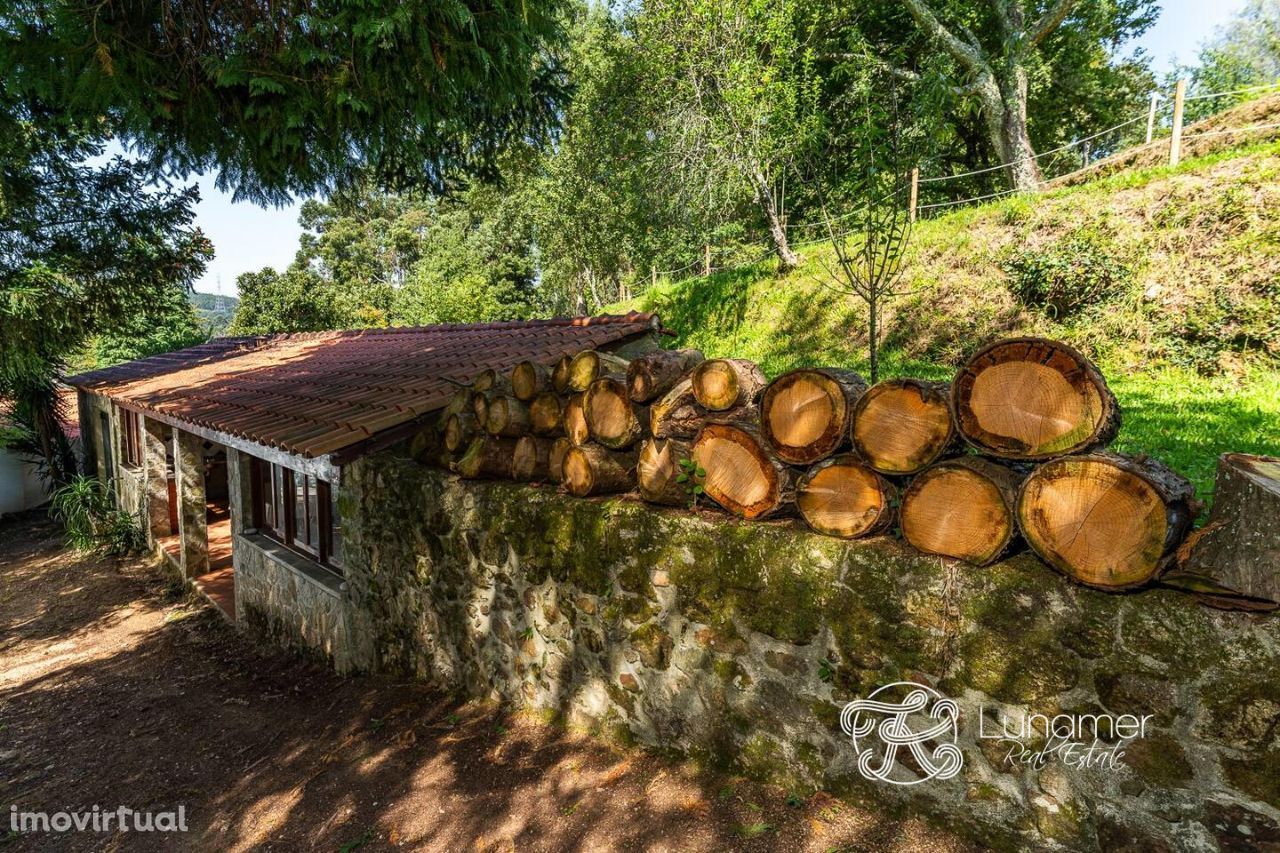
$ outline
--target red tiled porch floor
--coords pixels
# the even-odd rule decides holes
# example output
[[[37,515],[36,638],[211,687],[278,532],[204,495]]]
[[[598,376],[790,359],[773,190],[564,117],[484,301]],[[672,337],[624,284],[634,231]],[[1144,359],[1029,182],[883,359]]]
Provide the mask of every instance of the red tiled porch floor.
[[[195,585],[231,619],[235,619],[234,576],[232,564],[232,538],[229,512],[226,508],[211,504],[207,511],[207,535],[210,570],[194,579]],[[158,543],[176,564],[181,565],[180,536],[172,534],[159,539]]]

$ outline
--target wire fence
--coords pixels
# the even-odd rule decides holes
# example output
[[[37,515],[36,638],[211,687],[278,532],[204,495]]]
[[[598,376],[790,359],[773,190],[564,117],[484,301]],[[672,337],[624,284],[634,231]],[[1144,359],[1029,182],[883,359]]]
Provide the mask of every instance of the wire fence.
[[[1033,191],[1012,185],[1010,170],[1014,166],[1034,161],[1040,177],[1034,189],[1039,191],[1052,182],[1091,170],[1121,155],[1132,155],[1163,145],[1170,149],[1170,162],[1176,166],[1182,143],[1212,137],[1280,130],[1280,122],[1196,131],[1196,124],[1225,109],[1267,92],[1280,91],[1280,82],[1215,92],[1187,93],[1185,81],[1180,81],[1172,92],[1153,92],[1147,110],[1105,129],[1079,137],[1048,150],[1005,163],[953,174],[921,175],[913,172],[913,218],[935,215],[960,207]],[[765,240],[748,243],[734,243],[731,247],[704,245],[702,257],[676,269],[651,271],[651,281],[674,280],[683,275],[720,273],[750,268],[777,254],[777,247]],[[834,217],[784,227],[791,249],[798,250],[830,241],[829,229],[865,212],[866,205]],[[1003,175],[1011,186],[961,198],[940,198],[938,192],[945,184]],[[728,254],[733,255],[729,263],[714,263]],[[920,190],[933,197],[926,201],[918,198]],[[1183,123],[1189,116],[1195,123],[1183,128]],[[904,186],[881,201],[907,190]],[[1188,113],[1187,104],[1198,105]],[[753,259],[740,261],[745,254]]]

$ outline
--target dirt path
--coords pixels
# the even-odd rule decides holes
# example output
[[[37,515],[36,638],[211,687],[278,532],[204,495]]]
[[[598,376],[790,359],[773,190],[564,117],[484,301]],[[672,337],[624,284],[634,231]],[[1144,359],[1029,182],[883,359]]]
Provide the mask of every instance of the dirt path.
[[[962,846],[919,823],[890,821],[820,794],[788,805],[787,792],[707,773],[639,751],[616,749],[525,716],[440,695],[423,686],[372,678],[340,678],[317,666],[250,643],[205,605],[170,585],[148,562],[83,558],[62,548],[58,529],[37,514],[0,523],[0,851],[15,850],[463,850],[960,850]],[[10,804],[30,813],[128,808],[161,812],[184,806],[188,832],[11,833]]]

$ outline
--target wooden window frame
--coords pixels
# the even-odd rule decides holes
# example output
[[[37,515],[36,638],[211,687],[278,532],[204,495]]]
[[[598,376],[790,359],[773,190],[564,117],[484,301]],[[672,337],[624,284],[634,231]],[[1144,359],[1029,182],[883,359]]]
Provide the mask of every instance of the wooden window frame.
[[[138,469],[143,467],[144,463],[141,420],[141,415],[134,411],[122,408],[118,410],[120,415],[120,429],[122,449],[122,467],[129,469]]]
[[[250,479],[253,524],[259,531],[293,551],[319,564],[340,577],[343,573],[342,565],[333,553],[332,484],[315,477],[310,478],[316,483],[316,518],[311,518],[307,477],[289,468],[253,456]],[[297,476],[303,476],[303,529],[298,531]],[[279,531],[267,524],[263,509],[269,494],[277,517]],[[312,524],[318,528],[318,548],[314,550],[309,547],[309,535]],[[281,488],[278,497],[274,491],[274,470],[277,466],[281,471]]]

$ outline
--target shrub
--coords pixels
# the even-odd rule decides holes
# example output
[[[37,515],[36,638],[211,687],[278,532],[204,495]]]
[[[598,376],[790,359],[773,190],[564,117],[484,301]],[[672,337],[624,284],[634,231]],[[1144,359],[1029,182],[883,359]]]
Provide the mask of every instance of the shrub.
[[[1013,252],[1004,260],[1002,267],[1009,276],[1011,288],[1016,298],[1027,307],[1041,311],[1054,319],[1061,321],[1090,307],[1103,304],[1121,295],[1133,281],[1133,272],[1116,254],[1105,239],[1088,230],[1080,230],[1044,247],[1036,249],[1027,248]]]
[[[53,515],[63,524],[69,545],[79,550],[122,556],[141,551],[145,545],[145,535],[134,516],[114,505],[107,488],[96,478],[80,476],[55,492],[52,498]]]

